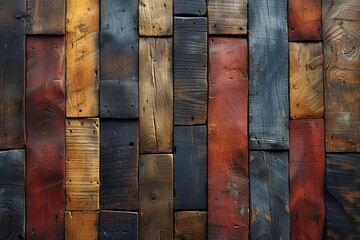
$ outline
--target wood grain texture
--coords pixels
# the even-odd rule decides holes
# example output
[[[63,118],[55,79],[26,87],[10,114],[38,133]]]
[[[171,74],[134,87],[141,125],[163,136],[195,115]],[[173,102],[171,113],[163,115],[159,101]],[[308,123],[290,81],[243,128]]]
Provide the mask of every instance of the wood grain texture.
[[[323,68],[322,45],[321,43],[289,43],[290,65],[290,116],[292,119],[313,118],[323,118],[324,110],[324,106],[323,101],[324,97],[323,92]]]
[[[289,41],[322,41],[321,30],[321,0],[305,0],[301,1],[293,0],[288,0],[288,10],[289,20],[288,24],[289,30]]]
[[[207,213],[198,211],[187,211],[185,212],[175,212],[174,217],[174,222],[175,228],[174,239],[177,240],[206,240],[207,232]]]
[[[206,124],[202,126],[174,126],[174,147],[175,151],[174,158],[174,191],[175,195],[174,210],[207,210],[207,129]]]
[[[66,60],[67,64],[66,79],[66,117],[97,117],[99,114],[99,84],[98,80],[99,64],[99,0],[81,0],[79,1],[67,0],[66,25]]]
[[[129,120],[101,119],[101,146],[100,179],[101,183],[100,194],[100,201],[101,209],[134,210],[138,210],[138,154],[139,150],[138,131],[138,120]]]
[[[24,227],[25,221],[25,180],[25,150],[12,150],[10,151],[0,151],[0,170],[1,168],[0,180],[0,239],[6,240],[19,239],[25,239],[25,231]]]
[[[325,216],[324,187],[325,173],[325,157],[324,134],[324,119],[307,119],[305,120],[290,120],[290,150],[289,154],[290,184],[290,202],[291,224],[291,239],[323,239]]]
[[[207,79],[207,18],[203,17],[175,17],[174,20],[174,102],[174,124],[181,125],[206,124],[207,120],[207,92],[208,88]]]
[[[325,99],[326,152],[360,152],[360,109],[359,105],[360,99],[360,45],[359,41],[360,37],[360,2],[356,0],[343,1],[337,0],[324,0],[322,3],[324,51]]]
[[[174,0],[174,15],[190,15],[201,16],[206,15],[207,9],[207,7],[206,0]]]
[[[360,238],[360,200],[359,202],[360,194],[360,153],[337,154],[326,154],[326,193],[325,197],[326,205],[326,239],[332,240],[343,239],[351,240]]]
[[[97,240],[99,233],[99,212],[93,211],[95,212],[87,211],[77,212],[73,212],[65,211],[65,240],[77,240],[81,239],[92,240]]]
[[[247,34],[247,17],[248,13],[247,10],[248,0],[208,0],[208,12],[209,30],[209,34]]]
[[[253,150],[287,150],[289,146],[288,120],[289,122],[288,77],[288,57],[287,20],[287,0],[251,0],[249,3],[249,136],[249,148]]]
[[[138,240],[138,212],[129,212],[107,211],[100,211],[100,240],[130,240],[128,239],[134,240]]]
[[[24,0],[16,0],[10,1],[2,0],[0,6],[0,36],[17,35],[21,35],[25,34],[25,24],[26,18],[25,14],[26,8],[26,4]]]
[[[139,44],[140,58],[139,64],[140,68],[139,79],[140,88],[139,90],[140,112],[139,116],[140,124],[140,153],[171,153],[173,146],[173,80],[172,57],[172,38],[140,38]]]
[[[249,219],[248,212],[249,208],[248,163],[248,136],[247,132],[248,104],[248,74],[247,43],[246,39],[238,38],[210,38],[209,41],[209,100],[208,131],[208,240],[227,239],[248,239],[248,227]]]
[[[142,240],[152,240],[173,239],[173,155],[169,154],[149,154],[149,155],[140,155],[139,174],[139,195],[140,215],[139,238]]]
[[[65,74],[65,44],[64,37],[38,36],[28,36],[27,41],[26,108],[26,125],[27,133],[26,156],[26,239],[46,239],[50,240],[57,239],[63,239],[64,235],[64,220],[65,198],[64,184],[65,178]]]
[[[77,119],[72,119],[68,118],[66,121],[66,210],[97,210],[99,207],[99,189],[100,185],[99,178],[99,137],[99,119],[95,118]]]
[[[279,239],[290,240],[289,194],[288,169],[288,154],[284,151],[270,152],[272,151],[250,151],[250,196],[251,214],[250,239]]]
[[[101,0],[101,10],[100,57],[101,62],[100,73],[101,86],[100,89],[100,114],[102,118],[138,118],[138,1]]]

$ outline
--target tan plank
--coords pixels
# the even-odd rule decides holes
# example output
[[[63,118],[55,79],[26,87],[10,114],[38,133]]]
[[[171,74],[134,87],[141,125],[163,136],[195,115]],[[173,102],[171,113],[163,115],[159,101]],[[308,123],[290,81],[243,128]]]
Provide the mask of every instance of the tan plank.
[[[206,240],[207,222],[207,213],[205,212],[191,211],[185,211],[183,212],[176,212],[174,222],[175,220],[175,226],[174,239],[179,240],[184,240],[182,239],[191,240]]]
[[[99,231],[99,212],[70,212],[66,211],[65,214],[65,240],[77,240],[81,239],[88,240],[94,240],[98,239]]]

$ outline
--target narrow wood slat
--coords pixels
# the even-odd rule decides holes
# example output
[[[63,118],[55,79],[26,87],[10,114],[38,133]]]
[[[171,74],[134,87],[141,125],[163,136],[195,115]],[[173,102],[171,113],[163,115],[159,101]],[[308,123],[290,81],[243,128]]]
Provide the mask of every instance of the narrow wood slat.
[[[128,239],[134,240],[138,240],[138,212],[128,212],[106,211],[100,211],[100,240],[130,240]]]
[[[73,212],[65,211],[65,240],[74,240],[85,239],[94,240],[98,239],[99,231],[99,212],[93,211],[95,212],[87,211],[77,212]]]
[[[174,239],[179,240],[206,240],[207,224],[207,212],[193,211],[186,211],[184,212],[175,212],[174,217],[174,222],[175,228]]]
[[[201,16],[206,15],[207,9],[206,0],[174,0],[174,15],[190,15]]]

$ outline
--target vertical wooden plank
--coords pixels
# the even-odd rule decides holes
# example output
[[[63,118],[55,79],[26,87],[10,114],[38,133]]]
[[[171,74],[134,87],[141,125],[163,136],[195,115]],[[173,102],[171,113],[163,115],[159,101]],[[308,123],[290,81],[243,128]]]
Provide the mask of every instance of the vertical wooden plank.
[[[140,38],[139,46],[140,56],[140,74],[139,72],[140,94],[139,98],[140,104],[140,153],[172,153],[173,137],[173,92],[172,59],[172,38]]]
[[[291,224],[291,239],[323,239],[325,216],[324,188],[325,172],[325,157],[324,134],[324,120],[320,119],[313,119],[309,120],[290,120],[290,151],[289,155],[290,163],[290,202]]]
[[[29,36],[27,42],[26,107],[26,125],[27,133],[26,156],[26,239],[64,239],[64,220],[65,198],[64,184],[65,166],[65,96],[64,89],[65,81],[64,77],[65,71],[65,46],[64,37],[34,36]]]
[[[175,228],[174,239],[179,240],[184,240],[182,239],[191,240],[206,240],[207,224],[207,213],[205,212],[193,211],[188,211],[184,212],[175,212],[174,221]]]
[[[25,215],[24,213],[25,209],[24,205],[25,197],[25,181],[24,177],[25,171],[25,150],[13,150],[11,151],[0,151],[0,170],[1,168],[0,180],[0,239],[25,239],[25,231],[24,227],[25,221]]]
[[[288,55],[287,22],[287,0],[251,0],[249,3],[249,108],[249,141],[250,149],[255,150],[286,150],[289,146],[289,137],[288,126],[289,122],[288,77]]]
[[[83,212],[71,212],[65,211],[65,239],[70,240],[74,240],[85,239],[94,240],[98,239],[99,231],[98,224],[99,226],[99,212],[81,211]]]
[[[248,87],[248,74],[247,43],[246,39],[238,38],[222,38],[211,38],[209,41],[210,66],[209,75],[209,104],[208,127],[208,239],[212,240],[223,239],[248,239],[248,228],[249,218],[248,214],[249,206],[248,165],[248,137],[247,133]]]
[[[174,158],[174,191],[175,195],[174,210],[207,210],[207,130],[206,126],[174,126],[174,147],[175,151]]]
[[[342,0],[323,0],[323,32],[325,84],[325,115],[326,137],[326,152],[360,152],[360,109],[359,105],[360,99],[360,57],[359,53],[360,25],[360,2],[356,0],[340,1]]]
[[[288,167],[288,156],[287,152],[281,151],[277,152],[265,151],[250,151],[250,188],[251,198],[250,196],[251,214],[250,239],[278,239],[289,240],[290,236],[289,196]]]
[[[139,194],[140,216],[140,240],[152,240],[173,239],[173,155],[169,154],[149,154],[149,155],[140,155],[139,180]]]
[[[87,1],[83,0],[77,1],[67,0],[66,25],[66,60],[67,64],[66,79],[66,117],[97,117],[99,114],[99,85],[98,81],[99,61],[99,0],[93,0]]]
[[[180,125],[206,124],[207,118],[207,39],[207,18],[199,17],[175,17],[174,20],[174,81],[174,123]]]
[[[101,84],[100,91],[100,114],[102,118],[138,118],[138,1],[135,0],[131,1],[101,0],[101,8],[100,59],[101,60],[100,75]]]
[[[206,15],[207,6],[206,4],[206,0],[174,0],[174,15],[192,15],[201,16]]]
[[[107,240],[127,240],[129,239],[134,240],[138,240],[138,212],[128,212],[106,211],[100,211],[100,240],[106,239]]]
[[[134,210],[138,210],[138,154],[139,150],[138,143],[138,120],[129,120],[101,119],[101,142],[100,180],[101,184],[100,193],[100,201],[101,209]]]

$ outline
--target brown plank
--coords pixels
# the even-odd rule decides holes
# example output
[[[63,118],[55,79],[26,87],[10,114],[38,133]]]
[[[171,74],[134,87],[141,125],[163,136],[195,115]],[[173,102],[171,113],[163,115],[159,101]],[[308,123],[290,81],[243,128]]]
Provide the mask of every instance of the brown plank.
[[[65,166],[65,94],[64,90],[65,82],[65,45],[64,37],[36,36],[29,36],[27,42],[27,59],[26,90],[26,125],[27,133],[26,156],[26,239],[63,239],[64,231],[64,220],[65,198],[64,184]]]
[[[84,211],[80,212],[73,212],[65,211],[65,240],[76,240],[83,239],[94,240],[98,239],[99,231],[99,212]]]
[[[174,239],[179,240],[206,240],[207,234],[206,235],[207,229],[207,212],[189,211],[185,212],[175,212],[174,216],[175,226]]]
[[[81,0],[79,1],[67,0],[66,25],[66,60],[67,64],[66,75],[66,117],[97,117],[99,114],[99,85],[98,81],[99,61],[99,0]]]
[[[130,212],[110,211],[106,211],[100,210],[100,240],[138,240],[138,212]]]
[[[290,65],[290,116],[292,119],[313,118],[323,118],[324,109],[323,98],[324,98],[323,91],[323,68],[322,45],[321,43],[289,43]]]
[[[139,45],[140,56],[139,63],[140,68],[139,79],[140,88],[139,90],[140,112],[139,116],[140,126],[140,153],[171,153],[173,142],[173,90],[172,57],[172,38],[140,38]]]
[[[209,47],[210,62],[209,79],[208,152],[208,239],[248,239],[249,206],[248,165],[248,141],[247,120],[248,116],[247,112],[248,106],[248,76],[247,43],[246,39],[238,38],[209,38]]]

